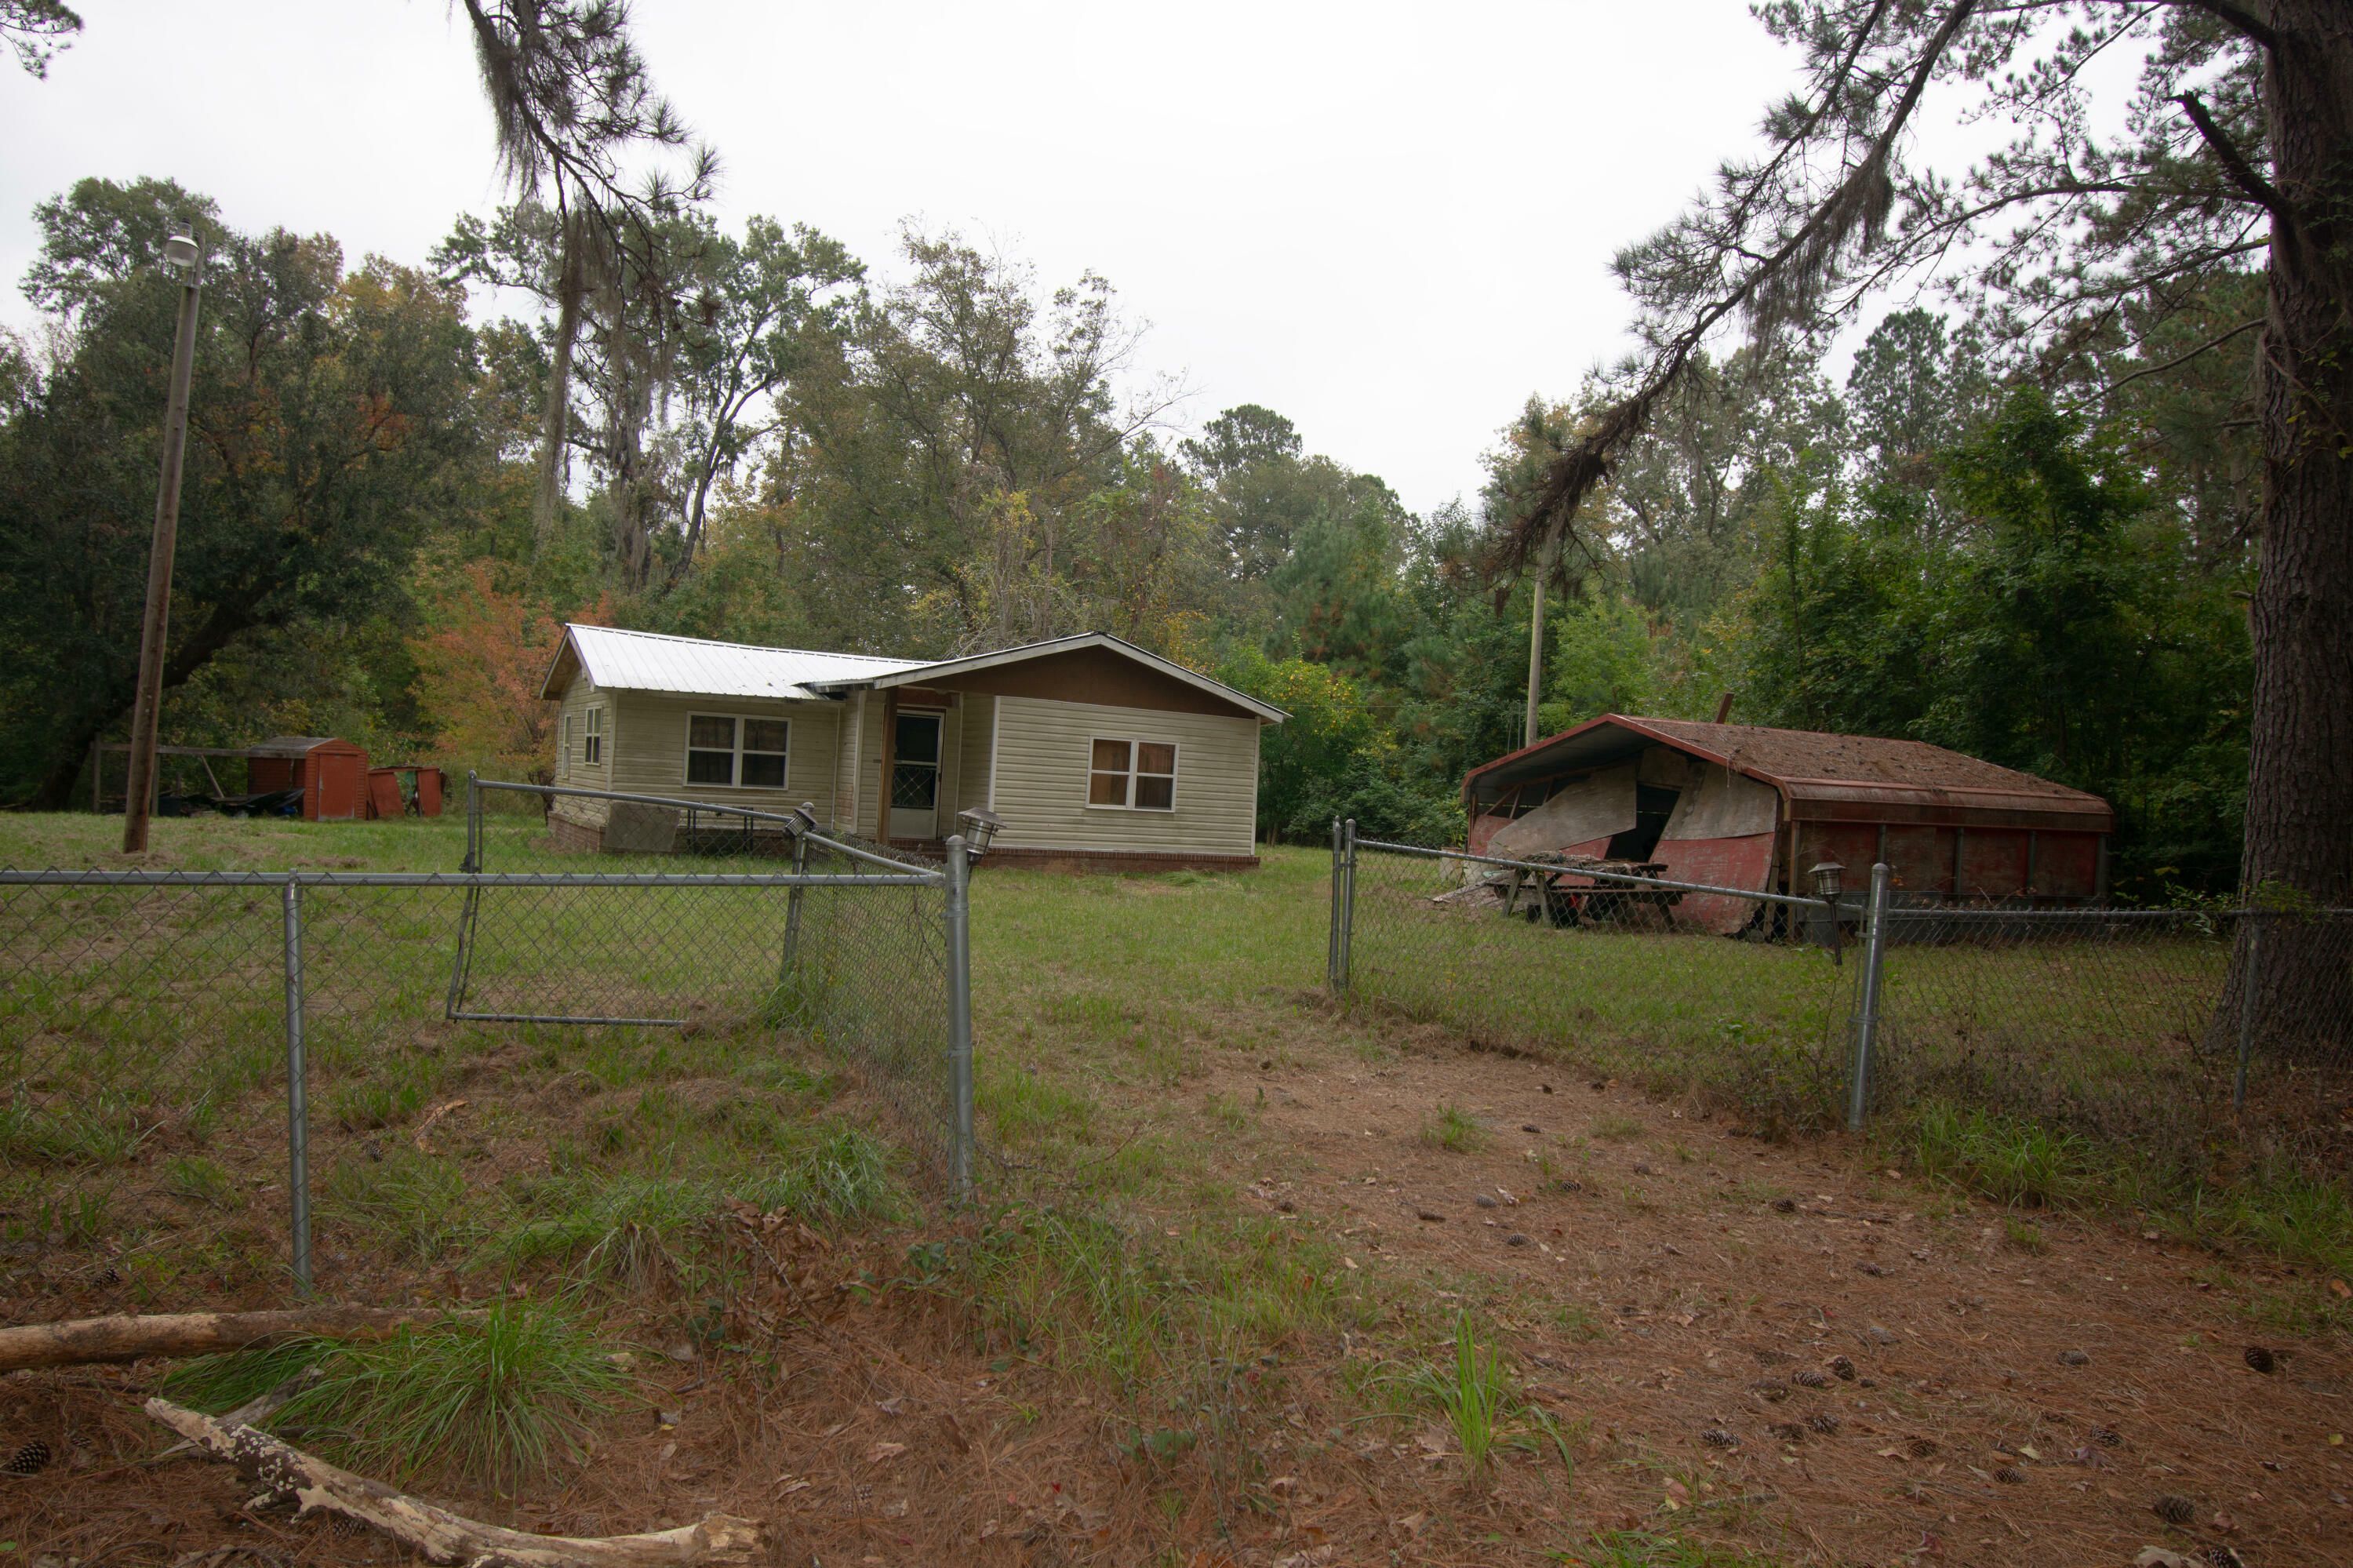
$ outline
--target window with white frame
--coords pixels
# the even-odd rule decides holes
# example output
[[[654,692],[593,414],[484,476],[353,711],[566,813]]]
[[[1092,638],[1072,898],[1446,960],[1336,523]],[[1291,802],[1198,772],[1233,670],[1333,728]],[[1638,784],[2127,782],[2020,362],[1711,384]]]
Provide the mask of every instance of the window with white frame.
[[[1173,741],[1092,738],[1087,805],[1095,808],[1173,811],[1177,746]]]
[[[586,712],[583,745],[583,763],[587,766],[599,767],[603,766],[603,749],[605,736],[605,708],[601,705],[588,707]]]
[[[686,783],[727,787],[784,789],[788,754],[789,721],[780,718],[690,714],[685,769]]]

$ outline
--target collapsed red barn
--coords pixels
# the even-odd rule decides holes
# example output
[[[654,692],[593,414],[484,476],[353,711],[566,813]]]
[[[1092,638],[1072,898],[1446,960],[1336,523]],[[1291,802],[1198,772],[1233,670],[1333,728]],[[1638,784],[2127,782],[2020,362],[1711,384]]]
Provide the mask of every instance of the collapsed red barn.
[[[1662,877],[1718,886],[1804,892],[1810,868],[1827,860],[1843,864],[1853,886],[1874,861],[1887,862],[1906,901],[2065,907],[2105,897],[2112,809],[2101,798],[1922,742],[1608,714],[1472,770],[1462,783],[1472,853],[1510,858],[1544,850],[1663,865]],[[1741,928],[1755,911],[1745,900],[1691,896],[1678,909],[1678,920],[1728,933]]]

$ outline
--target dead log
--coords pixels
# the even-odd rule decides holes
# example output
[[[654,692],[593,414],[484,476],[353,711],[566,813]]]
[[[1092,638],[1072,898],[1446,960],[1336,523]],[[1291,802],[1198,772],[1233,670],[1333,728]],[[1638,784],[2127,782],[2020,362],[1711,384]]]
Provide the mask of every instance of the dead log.
[[[214,1419],[224,1427],[257,1425],[274,1414],[320,1378],[322,1370],[316,1364],[306,1366],[251,1400]],[[195,1447],[193,1441],[184,1439],[142,1463],[158,1463]]]
[[[233,1427],[155,1397],[143,1407],[149,1414],[277,1497],[298,1502],[298,1513],[319,1508],[365,1523],[437,1563],[483,1568],[718,1568],[765,1559],[765,1532],[755,1521],[713,1514],[699,1523],[658,1532],[594,1539],[542,1536],[471,1520],[302,1453],[252,1426]]]
[[[339,1304],[269,1311],[154,1315],[124,1315],[0,1329],[0,1372],[32,1368],[133,1361],[152,1357],[187,1357],[238,1350],[261,1342],[297,1335],[354,1341],[386,1339],[404,1326],[480,1317],[480,1313],[448,1312],[434,1308],[379,1308]]]

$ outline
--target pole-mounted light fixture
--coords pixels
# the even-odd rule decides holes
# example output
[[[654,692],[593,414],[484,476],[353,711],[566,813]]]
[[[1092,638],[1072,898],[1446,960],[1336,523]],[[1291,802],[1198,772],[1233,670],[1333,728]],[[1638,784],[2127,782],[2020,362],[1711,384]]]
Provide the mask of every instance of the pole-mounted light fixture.
[[[986,808],[973,808],[959,811],[957,821],[964,829],[967,843],[967,855],[976,859],[986,853],[995,835],[1005,824],[1001,816]]]
[[[805,833],[815,832],[818,825],[813,808],[813,802],[803,802],[788,814],[790,819],[783,830],[789,835],[796,838]]]
[[[201,251],[193,235],[178,232],[165,241],[160,267],[166,275],[185,284],[195,281],[201,265]]]
[[[1841,895],[1844,865],[1833,860],[1827,860],[1814,864],[1810,874],[1815,893],[1822,900],[1834,902]]]

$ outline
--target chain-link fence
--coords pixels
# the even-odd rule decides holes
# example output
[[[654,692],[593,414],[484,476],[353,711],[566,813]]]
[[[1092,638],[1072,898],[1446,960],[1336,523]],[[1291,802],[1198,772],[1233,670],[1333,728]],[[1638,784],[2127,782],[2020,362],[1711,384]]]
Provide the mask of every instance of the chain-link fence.
[[[1907,898],[1874,866],[1871,886],[1811,898],[1664,880],[1586,858],[1545,853],[1516,861],[1362,841],[1343,822],[1335,827],[1328,982],[1333,991],[1444,1023],[1493,1044],[1568,1056],[1663,1087],[1683,1085],[1730,1093],[1764,1119],[1856,1128],[1895,1108],[1936,1104],[2135,1148],[2142,1162],[2189,1173],[2222,1128],[2320,1169],[2342,1164],[2352,1107],[2342,1096],[2353,1032],[2353,911],[2063,908]]]
[[[1866,959],[1877,951],[1878,1002],[1862,1108],[1873,1115],[1924,1105],[1959,1107],[2134,1150],[2139,1165],[2191,1178],[2221,1140],[2316,1170],[2341,1169],[2348,1153],[2347,1047],[2353,1040],[2353,911],[2242,908],[1953,907],[1909,898],[1882,882],[1878,920],[1867,898],[1854,912]]]
[[[1750,1103],[1785,1107],[1836,1103],[1859,969],[1824,900],[1677,882],[1612,869],[1589,858],[1552,856],[1515,861],[1357,839],[1345,823],[1335,825],[1328,981],[1334,991],[1464,1032],[1491,1047],[1576,1055],[1596,1069],[1662,1085],[1686,1079],[1732,1085]]]
[[[0,872],[0,1266],[89,1267],[173,1298],[172,1281],[285,1277],[310,1286],[312,1198],[359,1213],[396,1177],[459,1190],[397,1195],[407,1214],[460,1198],[469,1177],[410,1158],[456,1136],[482,1180],[502,1181],[631,1134],[626,1111],[699,1081],[792,1091],[797,1075],[779,1040],[797,1036],[858,1061],[931,1166],[963,1191],[972,1175],[965,864],[934,867],[802,832],[784,865],[681,874],[677,871],[363,873]],[[751,1114],[713,1087],[708,1118]]]

